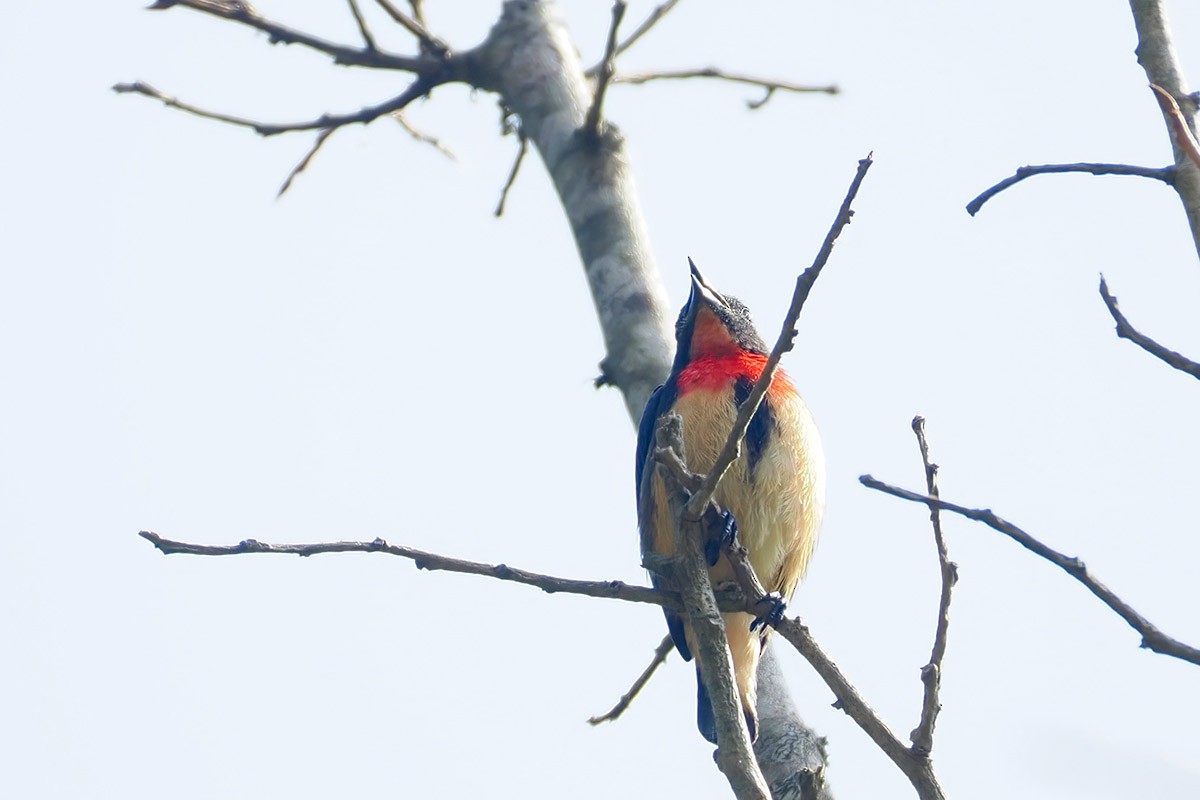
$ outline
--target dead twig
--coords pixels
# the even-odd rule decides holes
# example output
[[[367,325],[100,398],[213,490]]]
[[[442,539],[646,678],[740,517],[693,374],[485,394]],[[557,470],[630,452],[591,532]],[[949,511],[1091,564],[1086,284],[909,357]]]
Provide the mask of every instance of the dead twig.
[[[941,709],[940,698],[940,681],[944,656],[946,651],[949,620],[948,612],[953,588],[958,578],[957,565],[948,559],[948,552],[942,530],[939,509],[930,507],[930,517],[939,563],[941,587],[935,637],[929,661],[920,671],[924,690],[921,713],[918,725],[910,735],[913,751],[927,755],[932,751],[934,730],[937,717]],[[924,428],[925,420],[919,415],[912,420],[912,428],[917,438],[924,468],[927,492],[931,497],[938,497],[938,466],[930,461],[929,450]]]
[[[1129,340],[1147,352],[1171,366],[1190,375],[1200,380],[1200,363],[1187,358],[1181,354],[1162,345],[1136,330],[1119,309],[1116,297],[1110,293],[1106,282],[1102,274],[1100,284],[1100,293],[1111,315],[1116,323],[1116,331],[1118,336]]]
[[[332,57],[336,64],[408,71],[418,73],[428,72],[433,65],[428,58],[416,58],[387,53],[371,47],[357,48],[337,44],[285,26],[262,17],[246,3],[227,0],[159,0],[148,7],[152,10],[161,10],[179,6],[188,8],[252,27],[267,34],[271,43],[296,44],[321,52]]]
[[[659,644],[650,663],[637,678],[629,689],[609,711],[601,715],[592,717],[587,720],[590,725],[595,726],[605,722],[614,721],[620,717],[639,693],[649,681],[659,666],[664,663],[668,655],[674,648],[673,638],[668,634]]]
[[[328,128],[321,131],[317,136],[313,144],[300,161],[289,173],[276,195],[277,199],[282,196],[290,187],[297,175],[306,169],[312,159],[325,142],[337,128]]]
[[[880,481],[869,475],[862,475],[859,480],[865,486],[899,498],[952,512],[984,524],[1012,539],[1027,549],[1062,569],[1082,584],[1142,636],[1142,647],[1195,664],[1200,666],[1200,649],[1183,643],[1164,634],[1090,573],[1085,563],[1075,557],[1070,557],[1052,549],[1020,528],[998,516],[989,509],[973,509],[909,491]]]
[[[506,181],[504,185],[497,205],[494,212],[495,217],[502,217],[509,192],[514,184],[521,166],[528,150],[528,139],[519,125],[515,129],[519,145],[518,151]]]
[[[654,71],[615,74],[612,78],[612,83],[638,85],[661,80],[713,79],[759,87],[766,90],[764,97],[756,101],[748,101],[748,105],[752,110],[760,108],[778,91],[797,93],[818,93],[836,95],[841,91],[837,85],[808,85],[729,72],[715,67],[693,69]]]
[[[705,477],[704,482],[688,501],[687,513],[694,517],[699,515],[711,499],[721,479],[740,452],[741,444],[751,421],[772,381],[782,355],[792,349],[797,335],[796,325],[800,314],[810,292],[825,265],[842,230],[850,223],[853,213],[851,206],[873,160],[871,153],[859,161],[857,170],[833,223],[813,263],[797,279],[791,303],[778,338],[759,377],[752,388],[745,402],[739,407],[734,426],[712,468]]]
[[[426,95],[439,84],[446,81],[427,76],[418,76],[403,93],[380,104],[364,108],[358,112],[344,115],[325,114],[314,120],[292,123],[267,123],[227,114],[205,110],[172,97],[143,82],[119,83],[111,87],[118,93],[130,93],[139,94],[156,99],[168,106],[198,116],[252,129],[264,137],[295,131],[332,129],[352,124],[366,124],[382,116],[401,110],[415,100]]]
[[[455,153],[446,146],[437,138],[423,132],[413,126],[400,110],[391,115],[402,128],[415,140],[421,143],[429,145],[452,161],[458,162],[459,160]]]
[[[614,61],[616,53],[618,30],[626,10],[626,3],[622,0],[615,0],[612,10],[612,18],[603,59],[600,65],[593,101],[585,117],[584,129],[591,137],[597,137],[602,116],[602,108],[606,92],[614,74]]]
[[[648,32],[678,4],[679,0],[668,0],[653,9],[646,19],[625,39],[616,46],[614,55],[620,55],[629,49]],[[603,65],[604,60],[585,71],[585,75],[590,78],[596,77]]]
[[[366,46],[368,51],[378,51],[375,41],[370,32],[361,13],[356,0],[347,0],[351,12]]]
[[[1135,176],[1155,179],[1174,186],[1175,167],[1171,166],[1160,168],[1151,168],[1124,164],[1080,162],[1077,163],[1029,165],[1018,168],[1014,175],[986,189],[967,204],[966,209],[971,216],[975,216],[986,202],[1004,190],[1034,175],[1072,173],[1084,173],[1098,176],[1103,175]]]
[[[419,2],[410,4],[414,11],[413,17],[406,15],[388,0],[376,0],[377,4],[396,22],[417,38],[423,52],[440,59],[448,57],[451,52],[449,45],[428,31],[423,20],[423,13]]]

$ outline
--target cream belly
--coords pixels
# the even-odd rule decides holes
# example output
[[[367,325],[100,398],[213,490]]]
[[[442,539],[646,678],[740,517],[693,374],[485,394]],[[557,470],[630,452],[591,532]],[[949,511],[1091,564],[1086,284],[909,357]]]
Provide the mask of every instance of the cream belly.
[[[797,395],[774,391],[768,395],[773,420],[768,445],[763,450],[751,474],[747,446],[716,489],[715,500],[735,516],[740,544],[746,547],[751,564],[765,587],[788,598],[805,572],[816,540],[824,505],[824,465],[819,436],[807,408]],[[671,410],[683,418],[683,439],[687,465],[693,472],[708,473],[733,425],[736,410],[730,401],[731,392],[696,388],[677,398]],[[656,512],[661,515],[655,526],[654,550],[667,556],[674,553],[673,528],[667,515],[665,497],[655,497]],[[722,558],[710,571],[714,581],[732,580],[729,564]]]

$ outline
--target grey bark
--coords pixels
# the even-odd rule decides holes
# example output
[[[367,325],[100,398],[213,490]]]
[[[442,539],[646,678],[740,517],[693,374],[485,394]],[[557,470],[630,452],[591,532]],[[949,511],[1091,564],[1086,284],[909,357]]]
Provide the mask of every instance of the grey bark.
[[[1163,0],[1129,0],[1138,36],[1137,57],[1150,82],[1163,88],[1175,99],[1191,132],[1195,137],[1198,97],[1189,91],[1173,42]],[[1175,188],[1183,204],[1198,255],[1200,255],[1200,167],[1193,163],[1171,135],[1175,169]]]

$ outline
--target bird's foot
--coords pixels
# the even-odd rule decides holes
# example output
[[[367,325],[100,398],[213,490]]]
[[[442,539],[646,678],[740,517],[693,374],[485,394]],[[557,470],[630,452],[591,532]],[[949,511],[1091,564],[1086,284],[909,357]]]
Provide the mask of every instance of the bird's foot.
[[[764,629],[768,626],[773,626],[780,622],[783,618],[787,603],[779,593],[771,592],[759,599],[757,606],[770,606],[765,612],[755,618],[750,626],[751,631]]]
[[[708,566],[715,566],[723,548],[733,545],[737,535],[737,523],[732,513],[726,510],[721,513],[719,534],[705,542],[704,552]]]

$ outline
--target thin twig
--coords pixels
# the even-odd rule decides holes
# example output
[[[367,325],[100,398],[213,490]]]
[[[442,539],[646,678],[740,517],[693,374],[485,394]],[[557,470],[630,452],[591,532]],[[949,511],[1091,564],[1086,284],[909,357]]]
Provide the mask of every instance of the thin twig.
[[[587,720],[590,725],[595,726],[605,722],[614,721],[621,716],[641,690],[649,681],[659,666],[664,663],[674,646],[672,637],[668,634],[659,644],[650,663],[637,678],[629,689],[609,711],[601,715],[592,717]]]
[[[678,4],[680,0],[669,0],[654,8],[648,16],[637,28],[634,32],[616,46],[614,55],[620,55],[629,49],[643,36],[649,31]],[[590,78],[596,77],[603,65],[602,61],[585,71],[585,75]]]
[[[393,112],[391,116],[395,119],[397,123],[417,141],[431,146],[452,161],[457,162],[459,160],[455,153],[446,146],[437,138],[423,132],[416,128],[410,123],[401,111]]]
[[[932,751],[934,730],[941,707],[939,694],[943,660],[946,651],[949,620],[948,612],[953,588],[958,578],[957,565],[950,561],[942,529],[939,509],[930,507],[930,516],[940,568],[941,589],[935,637],[929,661],[921,670],[921,678],[924,688],[922,708],[918,725],[910,735],[913,751],[927,755]],[[923,418],[918,414],[912,421],[912,428],[917,438],[923,464],[928,495],[938,497],[938,466],[930,460]]]
[[[328,128],[321,131],[317,136],[311,147],[304,156],[290,172],[281,186],[276,195],[277,199],[282,196],[290,187],[297,175],[306,169],[312,159],[325,142],[337,128]]]
[[[865,486],[899,498],[952,512],[984,524],[1009,537],[1027,549],[1062,569],[1082,584],[1142,636],[1142,647],[1195,664],[1200,665],[1200,649],[1183,643],[1164,634],[1091,574],[1085,563],[1075,557],[1070,557],[1052,549],[1023,530],[998,516],[989,509],[974,509],[947,502],[931,496],[918,494],[880,481],[869,475],[862,475],[859,480]]]
[[[988,188],[967,204],[966,209],[971,216],[975,216],[986,202],[999,193],[1031,176],[1043,174],[1082,173],[1094,175],[1114,175],[1142,177],[1155,179],[1174,186],[1175,167],[1151,168],[1124,164],[1080,162],[1076,163],[1029,165],[1018,168],[1014,175]]]
[[[400,70],[419,73],[427,72],[436,65],[427,58],[415,58],[388,53],[372,48],[355,48],[337,44],[287,27],[258,15],[248,4],[226,0],[159,0],[148,7],[154,11],[180,6],[246,25],[267,33],[270,43],[298,44],[332,56],[336,64]]]
[[[409,4],[412,12],[413,19],[421,25],[426,26],[426,22],[424,13],[422,0],[409,0]]]
[[[1127,339],[1167,364],[1200,380],[1200,364],[1162,345],[1136,330],[1119,309],[1116,297],[1109,292],[1107,284],[1102,274],[1100,284],[1100,293],[1111,315],[1117,324],[1116,330],[1119,337]]]
[[[837,85],[806,85],[730,72],[714,67],[694,69],[640,72],[615,74],[611,82],[621,84],[642,84],[662,80],[679,80],[701,78],[714,79],[759,87],[766,90],[764,97],[756,101],[748,101],[748,105],[752,110],[760,108],[772,97],[775,91],[782,91],[796,93],[818,93],[834,95],[841,91]]]
[[[837,214],[812,265],[797,278],[793,297],[779,336],[760,375],[747,398],[740,407],[732,429],[712,468],[705,477],[704,483],[687,502],[687,513],[693,517],[698,516],[708,503],[725,473],[740,453],[741,444],[751,421],[772,381],[782,355],[792,349],[797,335],[796,325],[803,306],[814,284],[829,258],[836,240],[853,215],[851,205],[873,160],[872,153],[859,161],[857,171]]]
[[[514,184],[521,166],[528,150],[528,138],[518,126],[516,130],[519,144],[519,149],[501,193],[494,215],[498,217],[502,216],[509,192]]]
[[[434,571],[438,570],[485,576],[532,586],[551,594],[562,593],[656,605],[678,611],[682,610],[678,593],[627,584],[621,581],[582,581],[535,573],[500,564],[495,565],[458,559],[389,543],[380,538],[370,541],[349,541],[306,544],[271,544],[248,539],[234,545],[204,545],[168,540],[153,532],[141,530],[140,535],[166,555],[181,554],[212,556],[237,555],[256,553],[289,554],[308,557],[319,554],[349,552],[384,553],[413,560],[419,569]]]
[[[597,78],[597,83],[592,103],[585,118],[584,130],[594,137],[598,136],[602,113],[602,108],[606,92],[614,73],[614,61],[616,53],[618,30],[626,10],[626,3],[622,0],[615,0],[612,10],[612,18],[603,58]]]
[[[429,93],[435,86],[444,81],[426,76],[418,76],[403,93],[378,105],[364,108],[358,112],[344,115],[324,114],[315,120],[293,123],[267,123],[218,112],[208,111],[178,100],[143,82],[120,83],[111,87],[118,93],[136,93],[159,100],[166,105],[198,116],[252,129],[261,136],[271,136],[294,131],[330,129],[352,124],[366,124],[382,116],[402,109],[415,100]]]
[[[448,44],[432,34],[426,29],[423,19],[423,14],[419,3],[413,3],[414,17],[409,17],[388,0],[376,0],[377,4],[396,22],[407,30],[418,39],[422,51],[439,58],[446,58],[451,52]]]
[[[376,43],[367,26],[356,1],[357,0],[347,0],[349,6],[352,14],[358,27],[367,49],[371,51],[377,51]]]

